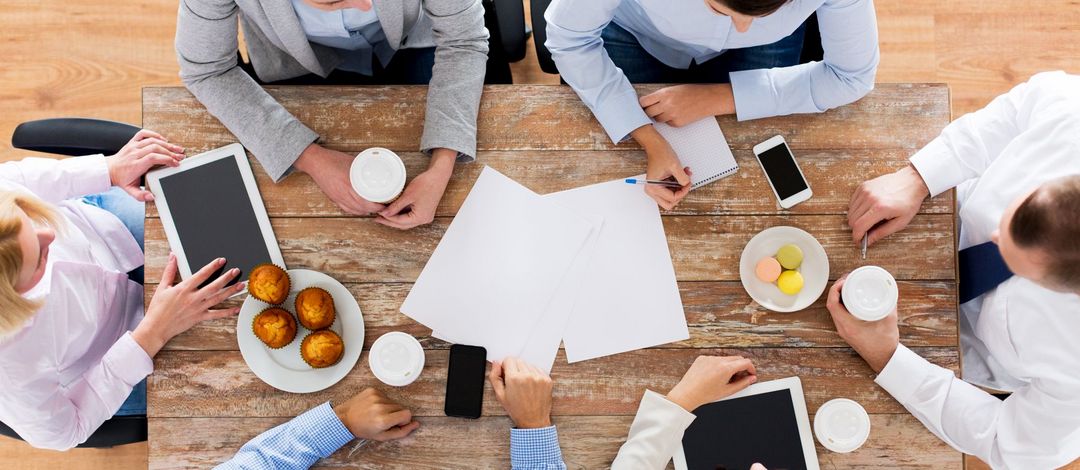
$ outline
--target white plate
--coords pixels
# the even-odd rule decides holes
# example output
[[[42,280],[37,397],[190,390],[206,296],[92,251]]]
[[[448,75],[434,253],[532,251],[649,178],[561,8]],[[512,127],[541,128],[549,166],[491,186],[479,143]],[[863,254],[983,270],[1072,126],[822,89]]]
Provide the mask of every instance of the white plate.
[[[764,230],[753,237],[744,248],[740,261],[740,277],[744,288],[753,300],[769,310],[780,312],[793,312],[806,308],[816,301],[824,291],[829,279],[829,263],[827,255],[820,243],[810,234],[798,228],[786,226],[778,226]],[[763,282],[756,277],[755,270],[758,261],[767,256],[773,256],[780,247],[789,243],[797,245],[802,251],[804,255],[803,263],[798,269],[803,276],[805,284],[802,290],[794,296],[785,294],[773,283]]]
[[[306,287],[319,287],[330,293],[334,300],[336,318],[330,329],[340,335],[345,346],[342,359],[336,364],[327,368],[315,369],[306,364],[300,356],[299,349],[302,340],[310,331],[297,322],[297,334],[293,342],[280,349],[271,349],[255,336],[251,327],[254,317],[270,305],[250,296],[244,301],[237,320],[237,339],[242,356],[253,373],[266,383],[280,390],[295,393],[307,393],[319,391],[332,386],[346,376],[353,368],[360,356],[364,341],[364,323],[360,308],[352,294],[340,283],[328,275],[316,271],[292,268],[289,272],[291,283],[291,292],[281,307],[295,315],[294,299],[297,293]]]

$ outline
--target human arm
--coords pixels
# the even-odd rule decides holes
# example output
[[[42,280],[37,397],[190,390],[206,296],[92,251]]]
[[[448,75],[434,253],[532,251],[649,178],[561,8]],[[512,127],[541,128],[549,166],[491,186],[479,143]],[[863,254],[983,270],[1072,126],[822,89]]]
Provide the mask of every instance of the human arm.
[[[488,377],[497,399],[507,412],[514,425],[511,431],[511,461],[513,470],[563,470],[567,467],[563,461],[556,430],[551,421],[552,392],[553,384],[550,377],[538,369],[517,358],[511,357],[501,362],[493,362]]]
[[[727,397],[757,381],[756,370],[750,360],[738,357],[700,356],[694,362],[677,385],[665,397],[648,389],[642,400],[626,441],[619,451],[611,466],[612,470],[660,469],[665,466],[680,444],[685,431],[695,419],[694,410],[703,405]]]
[[[879,56],[876,16],[871,0],[827,0],[817,11],[824,60],[785,67],[732,72],[730,78],[736,116],[740,120],[745,120],[798,113],[817,113],[856,101],[873,89]]]
[[[368,388],[341,404],[333,407],[327,402],[283,424],[264,432],[244,445],[233,458],[219,465],[216,469],[249,469],[308,468],[318,460],[327,457],[355,438],[383,441],[403,438],[418,428],[419,423],[413,420],[410,412],[374,389]]]
[[[112,186],[119,186],[140,201],[152,201],[152,195],[138,186],[140,179],[147,171],[156,166],[176,166],[183,157],[184,148],[168,142],[161,134],[144,129],[139,131],[117,154],[106,157],[99,155],[58,159],[42,158],[29,158],[0,164],[0,179],[19,185],[43,200],[54,204],[65,200],[106,191]]]

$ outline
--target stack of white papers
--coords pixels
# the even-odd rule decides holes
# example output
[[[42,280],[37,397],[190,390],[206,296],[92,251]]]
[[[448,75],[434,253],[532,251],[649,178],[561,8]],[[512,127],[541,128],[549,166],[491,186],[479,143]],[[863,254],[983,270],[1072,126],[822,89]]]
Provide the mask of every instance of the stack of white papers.
[[[657,205],[638,186],[625,184],[621,180],[540,196],[490,168],[485,168],[401,307],[401,312],[433,329],[433,336],[447,341],[486,347],[489,361],[515,355],[548,372],[553,364],[561,342],[565,343],[569,363],[685,339],[688,332]]]

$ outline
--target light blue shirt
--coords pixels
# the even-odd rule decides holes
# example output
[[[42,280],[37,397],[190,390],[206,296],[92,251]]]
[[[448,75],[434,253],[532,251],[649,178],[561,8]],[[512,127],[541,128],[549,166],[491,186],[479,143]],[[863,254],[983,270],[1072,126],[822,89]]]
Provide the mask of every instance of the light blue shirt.
[[[817,11],[824,54],[824,61],[779,68],[732,72],[730,77],[738,120],[744,120],[797,113],[815,113],[853,102],[872,90],[879,58],[876,18],[872,0],[792,0],[770,15],[754,19],[747,33],[737,33],[729,17],[715,13],[701,0],[554,0],[546,11],[548,47],[563,79],[573,88],[592,111],[613,141],[622,141],[635,129],[652,122],[640,107],[636,93],[624,74],[611,60],[604,49],[600,33],[612,21],[634,35],[646,51],[670,67],[685,69],[692,63],[702,63],[719,55],[725,50],[770,44],[791,35],[813,12]]]
[[[301,0],[291,0],[302,28],[310,41],[317,44],[337,49],[344,60],[337,68],[369,76],[373,75],[374,60],[378,60],[382,66],[387,66],[395,52],[388,42],[379,22],[375,8],[365,11],[353,8],[330,11],[325,11],[309,6]]]
[[[340,420],[327,402],[259,435],[244,445],[233,458],[217,466],[215,470],[255,470],[306,469],[322,458],[326,458],[355,438]],[[565,470],[555,426],[536,429],[511,429],[511,460],[513,470]]]

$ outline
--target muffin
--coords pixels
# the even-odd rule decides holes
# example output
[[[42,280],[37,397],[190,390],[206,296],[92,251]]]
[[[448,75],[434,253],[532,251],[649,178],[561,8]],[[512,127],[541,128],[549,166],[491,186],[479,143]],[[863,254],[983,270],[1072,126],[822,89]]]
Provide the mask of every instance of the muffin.
[[[300,291],[295,299],[295,311],[300,324],[311,331],[327,328],[333,324],[335,317],[335,305],[332,297],[326,290],[316,287],[309,287]]]
[[[314,368],[323,368],[331,366],[337,363],[341,358],[343,354],[344,348],[343,342],[339,335],[330,330],[319,330],[311,333],[304,338],[300,346],[300,353],[303,360],[309,365]]]
[[[296,322],[288,311],[275,307],[271,307],[264,310],[254,317],[252,324],[252,329],[255,336],[272,349],[279,349],[291,343],[295,338],[297,331]]]
[[[287,299],[290,288],[290,280],[288,274],[284,269],[272,264],[261,264],[254,267],[249,275],[248,284],[248,292],[257,299],[273,305],[277,305],[282,303]]]

